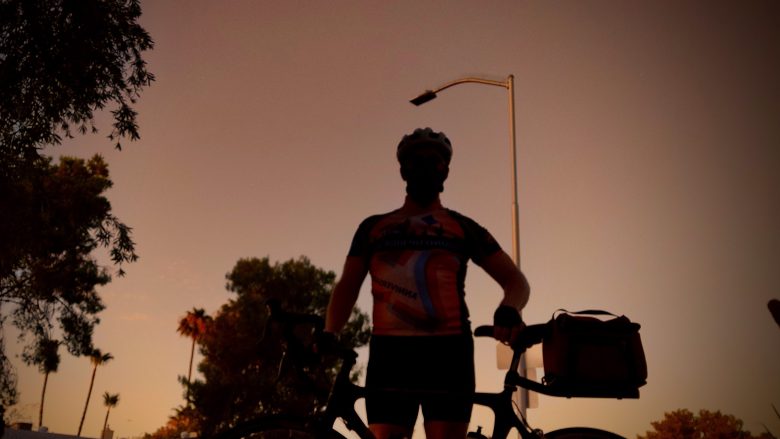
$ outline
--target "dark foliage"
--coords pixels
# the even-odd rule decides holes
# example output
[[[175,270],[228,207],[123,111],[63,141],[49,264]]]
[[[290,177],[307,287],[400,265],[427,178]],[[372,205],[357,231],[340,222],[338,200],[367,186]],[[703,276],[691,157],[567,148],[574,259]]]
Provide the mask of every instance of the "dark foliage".
[[[104,307],[94,288],[109,282],[110,276],[90,255],[99,247],[108,249],[113,262],[120,266],[136,259],[129,228],[111,214],[111,207],[103,193],[111,184],[105,162],[99,156],[87,161],[65,158],[56,166],[43,153],[44,148],[59,144],[63,138],[95,131],[95,112],[110,110],[114,120],[108,136],[119,149],[121,139],[136,140],[139,136],[134,105],[141,90],[154,80],[141,55],[154,46],[150,36],[138,23],[141,12],[139,0],[0,0],[0,408],[12,404],[16,398],[15,374],[6,358],[3,346],[3,323],[10,319],[25,336],[34,338],[25,351],[26,360],[32,358],[40,341],[48,338],[56,324],[61,330],[62,342],[72,354],[81,355],[91,352],[91,337],[97,314]]]
[[[71,137],[75,129],[79,134],[95,130],[93,113],[111,104],[114,121],[109,137],[120,147],[119,138],[137,139],[139,135],[135,111],[132,107],[141,89],[155,79],[147,70],[141,53],[153,47],[152,39],[137,22],[142,12],[138,0],[0,0],[0,85],[0,132],[1,160],[14,162],[36,160],[41,147],[60,143],[62,136]]]
[[[204,358],[198,367],[205,379],[193,382],[191,386],[194,407],[202,433],[206,435],[257,415],[283,412],[305,414],[322,408],[336,370],[337,362],[335,358],[307,358],[288,355],[281,361],[285,351],[278,325],[266,325],[268,314],[265,304],[269,298],[278,299],[287,311],[324,315],[335,278],[335,273],[317,268],[305,257],[272,265],[267,258],[241,259],[227,276],[227,288],[237,296],[221,307],[199,343]],[[364,345],[368,339],[368,316],[355,309],[341,340],[354,347]],[[299,327],[300,340],[305,344],[311,344],[311,328]]]
[[[103,194],[111,185],[106,164],[98,155],[87,161],[63,156],[55,166],[48,160],[40,160],[41,166],[24,178],[6,184],[7,191],[0,199],[0,242],[4,243],[0,251],[0,305],[22,335],[33,339],[25,349],[25,360],[36,360],[41,343],[52,338],[55,327],[59,327],[62,342],[72,355],[89,355],[92,351],[92,331],[99,320],[96,315],[105,308],[95,288],[109,283],[111,276],[95,259],[92,252],[101,247],[107,248],[114,263],[120,265],[137,260],[129,228],[111,214],[111,205]]]
[[[32,365],[36,365],[41,373],[45,374],[57,371],[60,361],[60,357],[58,351],[60,341],[44,338],[38,340],[34,346],[29,346],[27,351],[23,355],[23,359],[26,364]]]
[[[771,439],[772,435],[768,432],[757,435],[753,435],[748,431],[743,430],[743,421],[732,415],[723,414],[719,411],[712,412],[707,410],[700,410],[697,415],[686,409],[681,409],[665,413],[663,420],[652,422],[653,430],[648,432],[643,436],[639,434],[638,439],[690,439],[707,438],[738,439]]]

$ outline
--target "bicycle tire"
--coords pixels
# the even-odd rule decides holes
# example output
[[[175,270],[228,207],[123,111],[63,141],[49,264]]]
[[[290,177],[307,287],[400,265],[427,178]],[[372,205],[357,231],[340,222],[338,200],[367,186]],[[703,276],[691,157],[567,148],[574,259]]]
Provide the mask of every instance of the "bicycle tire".
[[[571,427],[561,429],[546,433],[543,438],[550,439],[625,439],[624,437],[608,431],[593,428],[583,427]]]
[[[303,419],[294,419],[286,418],[268,417],[245,422],[237,425],[214,436],[213,439],[346,439],[342,435],[332,429],[319,436],[316,431],[307,425]]]

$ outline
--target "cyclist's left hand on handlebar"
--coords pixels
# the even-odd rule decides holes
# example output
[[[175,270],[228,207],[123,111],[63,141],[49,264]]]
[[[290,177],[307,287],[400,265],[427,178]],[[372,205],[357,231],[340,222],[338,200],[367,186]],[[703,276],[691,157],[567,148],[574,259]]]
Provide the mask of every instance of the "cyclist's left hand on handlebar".
[[[326,332],[322,331],[324,332],[319,333],[312,347],[313,352],[320,355],[335,352],[339,346],[338,341],[338,337],[332,332]]]
[[[512,344],[516,340],[518,335],[525,326],[517,309],[513,307],[505,305],[500,305],[494,313],[494,338],[499,341],[505,344]]]

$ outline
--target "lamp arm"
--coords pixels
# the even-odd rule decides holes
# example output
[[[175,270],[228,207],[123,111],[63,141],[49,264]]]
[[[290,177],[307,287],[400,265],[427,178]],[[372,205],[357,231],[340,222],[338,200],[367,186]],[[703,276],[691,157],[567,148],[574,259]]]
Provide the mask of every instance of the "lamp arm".
[[[434,93],[438,93],[446,89],[459,84],[466,83],[477,83],[489,85],[497,86],[505,88],[509,88],[508,82],[502,81],[498,81],[480,78],[474,77],[468,77],[460,79],[444,84],[443,86],[431,91]]]

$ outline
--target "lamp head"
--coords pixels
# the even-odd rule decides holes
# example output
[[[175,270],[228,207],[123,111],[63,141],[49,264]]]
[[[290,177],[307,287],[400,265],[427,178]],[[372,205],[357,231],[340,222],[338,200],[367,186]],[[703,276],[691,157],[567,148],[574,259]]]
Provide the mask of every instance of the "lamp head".
[[[409,101],[416,106],[419,106],[423,104],[436,98],[437,97],[436,93],[430,90],[428,90],[411,100]]]

